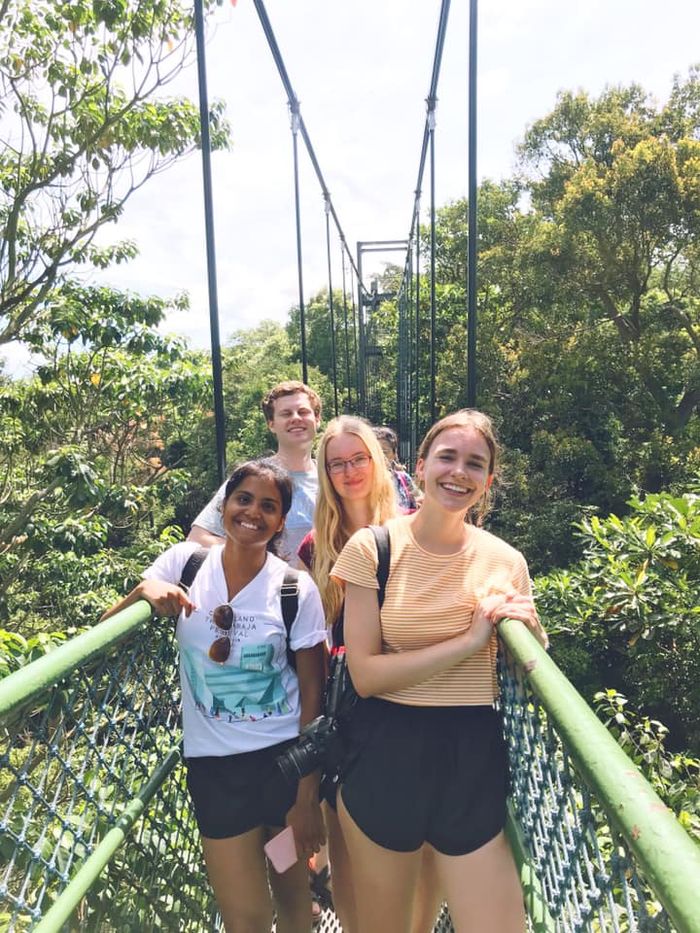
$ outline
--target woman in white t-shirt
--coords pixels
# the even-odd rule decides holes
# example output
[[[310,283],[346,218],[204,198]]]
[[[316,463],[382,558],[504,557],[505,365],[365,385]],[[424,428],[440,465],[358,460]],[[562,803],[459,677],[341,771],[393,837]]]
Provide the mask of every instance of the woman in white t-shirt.
[[[143,579],[126,598],[106,612],[105,618],[139,599],[148,599],[157,615],[178,616],[177,637],[180,649],[184,747],[188,785],[200,831],[208,873],[226,930],[270,930],[273,914],[263,845],[286,825],[293,828],[299,861],[282,875],[269,871],[278,930],[301,931],[311,928],[311,906],[305,862],[325,841],[318,796],[318,775],[310,775],[290,787],[277,766],[276,757],[297,739],[300,728],[319,715],[324,681],[325,618],[317,588],[307,574],[298,574],[298,611],[288,636],[282,613],[281,590],[288,566],[273,553],[291,503],[292,487],[287,473],[269,459],[245,463],[234,470],[226,486],[223,510],[225,543],[210,549],[187,594],[178,586],[186,563],[198,545],[185,541],[167,550],[145,571]],[[288,646],[294,654],[296,671],[288,659]]]

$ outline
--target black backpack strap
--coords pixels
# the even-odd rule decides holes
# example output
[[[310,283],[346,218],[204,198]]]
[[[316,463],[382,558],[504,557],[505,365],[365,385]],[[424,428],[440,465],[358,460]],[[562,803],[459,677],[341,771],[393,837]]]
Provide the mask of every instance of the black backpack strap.
[[[390,567],[390,541],[388,529],[384,526],[370,525],[370,529],[374,537],[377,549],[378,562],[377,566],[376,577],[379,586],[378,591],[378,600],[380,609],[384,601],[386,586],[388,580]]]
[[[192,584],[196,576],[208,554],[208,548],[200,546],[189,557],[182,570],[179,582],[179,586],[187,592]]]
[[[287,658],[291,668],[296,669],[295,653],[289,645],[291,628],[297,616],[299,601],[299,572],[290,567],[286,571],[280,592],[282,615],[286,631],[287,641]]]

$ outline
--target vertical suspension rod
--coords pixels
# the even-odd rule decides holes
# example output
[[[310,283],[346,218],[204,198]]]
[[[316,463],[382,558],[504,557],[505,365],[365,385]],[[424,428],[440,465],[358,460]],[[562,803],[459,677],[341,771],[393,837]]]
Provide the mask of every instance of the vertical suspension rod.
[[[358,293],[358,307],[357,311],[358,333],[357,353],[358,357],[358,392],[360,415],[367,417],[367,398],[366,371],[365,367],[366,347],[363,300],[362,287],[362,256],[361,243],[357,242]]]
[[[302,248],[300,210],[300,198],[298,168],[298,131],[299,121],[298,102],[294,108],[290,104],[291,114],[291,123],[293,143],[293,156],[294,178],[296,234],[298,286],[300,317],[300,335],[302,366],[302,379],[303,383],[308,383],[308,367],[306,341],[306,330],[305,311],[303,286]]]
[[[415,223],[416,257],[415,284],[416,282],[415,307],[415,387],[414,418],[415,446],[417,447],[420,437],[420,200],[419,202],[420,192],[416,192]]]
[[[477,403],[477,371],[476,366],[477,320],[476,292],[477,288],[477,19],[478,5],[477,0],[470,0],[469,33],[469,76],[468,99],[468,270],[467,293],[468,316],[467,327],[467,406],[474,408]]]
[[[435,111],[436,99],[428,100],[428,120],[430,139],[429,149],[430,153],[430,419],[432,425],[437,419],[436,406],[436,261],[435,184]]]
[[[194,5],[197,58],[200,128],[201,138],[204,206],[210,325],[217,457],[217,470],[219,484],[223,483],[226,474],[225,421],[218,302],[212,186],[211,151],[204,29],[203,0],[195,0]]]
[[[359,393],[360,376],[359,375],[359,352],[357,322],[357,313],[355,303],[354,265],[352,265],[350,270],[351,284],[350,295],[351,293],[351,302],[353,333],[353,340],[355,379],[355,402],[357,410],[361,408]]]
[[[343,300],[344,324],[345,362],[346,391],[347,395],[346,410],[350,413],[352,406],[351,386],[350,377],[350,360],[347,298],[346,281],[345,254],[344,244],[341,244],[342,276]]]
[[[333,378],[334,402],[334,411],[336,418],[339,412],[338,405],[338,394],[336,352],[335,318],[334,311],[332,281],[332,272],[330,238],[330,203],[327,194],[324,200],[325,206],[326,234],[328,279],[329,310],[331,338],[331,355]]]

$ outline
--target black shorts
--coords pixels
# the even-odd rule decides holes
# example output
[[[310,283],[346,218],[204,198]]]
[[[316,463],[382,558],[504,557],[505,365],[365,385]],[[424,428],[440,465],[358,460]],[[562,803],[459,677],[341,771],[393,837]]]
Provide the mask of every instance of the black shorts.
[[[371,698],[359,706],[349,728],[349,754],[342,785],[342,801],[354,821],[369,838],[382,847],[401,852],[416,851],[425,841],[445,855],[461,855],[474,851],[496,836],[505,824],[508,783],[507,755],[500,714],[490,706],[434,707],[408,706]]]
[[[293,739],[256,751],[225,756],[207,756],[186,758],[187,772],[187,786],[194,805],[195,814],[200,833],[206,838],[221,839],[236,836],[260,826],[284,827],[287,812],[296,800],[297,783],[290,783],[283,776],[276,762],[277,756],[297,740]]]

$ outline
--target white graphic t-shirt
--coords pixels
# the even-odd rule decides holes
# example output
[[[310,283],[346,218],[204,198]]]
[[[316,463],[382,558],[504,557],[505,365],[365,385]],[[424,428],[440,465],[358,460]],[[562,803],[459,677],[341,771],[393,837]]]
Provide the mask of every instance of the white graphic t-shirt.
[[[285,524],[278,547],[281,557],[286,560],[291,560],[296,554],[301,541],[312,528],[313,516],[318,490],[318,477],[315,463],[310,471],[288,471],[292,484],[292,498],[290,510],[285,519]],[[221,537],[225,534],[222,521],[222,511],[226,481],[195,518],[193,524]]]
[[[300,701],[297,675],[287,662],[287,637],[281,610],[280,590],[288,565],[270,553],[257,576],[229,602],[222,564],[223,545],[211,547],[190,589],[190,597],[197,608],[187,617],[180,615],[176,630],[180,651],[180,673],[183,702],[184,753],[186,757],[220,756],[257,750],[295,737],[299,733]],[[300,573],[298,611],[290,633],[290,647],[295,650],[313,647],[326,639],[325,619],[318,590],[308,574]],[[143,577],[178,583],[187,560],[198,546],[192,542],[182,542],[168,549],[144,572]],[[214,621],[223,615],[213,611],[222,606],[231,606],[234,621],[229,629],[221,629]],[[222,664],[209,654],[216,641],[228,648],[227,638],[230,644],[230,653]]]

